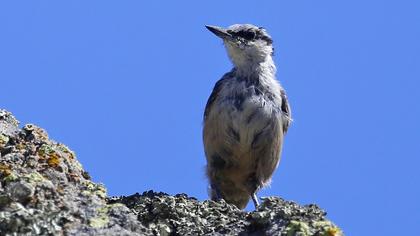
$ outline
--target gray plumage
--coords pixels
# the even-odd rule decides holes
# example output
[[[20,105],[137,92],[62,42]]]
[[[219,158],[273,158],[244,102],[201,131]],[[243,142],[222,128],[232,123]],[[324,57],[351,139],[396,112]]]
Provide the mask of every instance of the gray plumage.
[[[232,70],[224,75],[216,84],[209,98],[205,109],[204,118],[203,138],[207,163],[207,174],[210,184],[210,196],[214,201],[222,198],[242,209],[246,207],[251,196],[257,208],[258,202],[255,194],[259,189],[269,184],[273,173],[278,166],[284,136],[291,121],[290,109],[284,90],[275,78],[276,68],[272,59],[273,52],[272,41],[266,30],[249,24],[241,25],[236,24],[226,29],[214,26],[205,26],[223,40],[229,56],[234,66]]]

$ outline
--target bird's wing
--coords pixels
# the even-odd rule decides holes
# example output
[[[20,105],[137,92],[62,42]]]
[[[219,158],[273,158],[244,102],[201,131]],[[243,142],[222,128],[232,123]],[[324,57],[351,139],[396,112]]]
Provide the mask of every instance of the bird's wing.
[[[269,184],[273,173],[277,167],[279,163],[280,159],[280,154],[282,147],[284,135],[284,129],[283,131],[284,123],[283,118],[279,115],[277,116],[272,116],[271,120],[265,128],[258,133],[259,138],[254,137],[253,143],[251,147],[251,159],[255,160],[255,175],[256,185],[257,189],[258,189]]]
[[[269,185],[271,177],[274,171],[277,167],[279,163],[280,159],[280,155],[282,148],[284,136],[292,120],[291,117],[291,112],[290,108],[285,91],[282,89],[280,90],[281,102],[281,116],[273,116],[271,122],[269,122],[270,125],[260,132],[265,139],[261,139],[253,145],[252,154],[255,157],[257,165],[256,168],[256,180],[259,187]]]
[[[210,96],[207,102],[204,113],[204,121],[206,121],[206,120],[214,103],[218,95],[222,88],[222,86],[226,80],[231,78],[234,76],[233,73],[234,72],[228,72],[216,83]]]
[[[285,119],[283,121],[283,133],[286,133],[290,124],[292,120],[291,115],[291,111],[286,94],[284,89],[280,89],[282,90],[280,92],[282,101],[281,110]]]

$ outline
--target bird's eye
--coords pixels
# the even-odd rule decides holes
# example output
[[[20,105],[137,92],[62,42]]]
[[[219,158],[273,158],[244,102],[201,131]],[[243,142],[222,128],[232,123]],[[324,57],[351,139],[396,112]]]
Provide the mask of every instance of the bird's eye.
[[[255,32],[251,31],[240,31],[239,33],[238,31],[238,36],[243,38],[247,40],[251,40],[255,39],[256,35]]]

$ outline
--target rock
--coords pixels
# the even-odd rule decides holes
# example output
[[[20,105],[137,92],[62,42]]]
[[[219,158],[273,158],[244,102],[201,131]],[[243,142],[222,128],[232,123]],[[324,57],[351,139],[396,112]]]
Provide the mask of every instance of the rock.
[[[34,193],[34,187],[28,183],[26,182],[11,182],[11,183],[7,185],[7,187],[6,192],[10,193],[11,199],[14,201],[21,203],[27,202],[33,195]]]
[[[276,197],[265,198],[259,208],[252,212],[245,212],[222,200],[218,202],[207,200],[202,202],[185,194],[169,195],[164,193],[149,191],[128,196],[116,197],[107,197],[105,186],[91,181],[90,177],[77,160],[73,152],[64,145],[50,140],[44,130],[34,125],[25,125],[22,129],[18,128],[19,123],[8,111],[0,110],[0,235],[150,235],[316,235],[323,235],[327,236],[342,235],[342,231],[325,217],[326,213],[315,205],[302,206]]]

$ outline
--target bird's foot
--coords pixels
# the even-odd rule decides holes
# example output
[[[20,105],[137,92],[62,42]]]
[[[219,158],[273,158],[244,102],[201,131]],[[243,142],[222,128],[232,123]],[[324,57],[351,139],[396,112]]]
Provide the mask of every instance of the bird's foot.
[[[259,205],[260,205],[257,197],[255,193],[254,192],[251,196],[252,199],[255,207],[255,209],[257,209]]]

